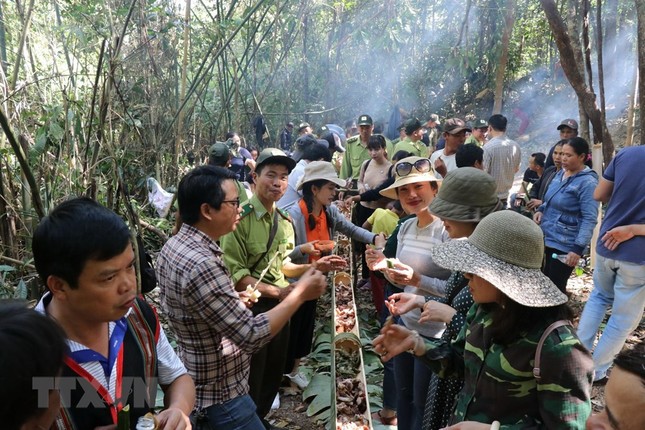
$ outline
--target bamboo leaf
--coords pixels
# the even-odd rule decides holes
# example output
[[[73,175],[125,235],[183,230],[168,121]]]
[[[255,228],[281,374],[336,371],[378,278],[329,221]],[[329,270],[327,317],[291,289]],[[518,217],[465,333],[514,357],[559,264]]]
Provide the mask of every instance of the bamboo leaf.
[[[23,279],[21,279],[18,284],[14,292],[14,296],[12,297],[15,299],[23,299],[21,300],[27,299],[28,294],[28,290],[26,284]]]
[[[314,396],[319,395],[321,391],[326,389],[328,393],[328,397],[332,396],[331,395],[330,390],[331,382],[331,376],[327,374],[315,374],[312,378],[306,389],[303,391],[302,396],[303,400],[306,400]]]
[[[307,409],[307,415],[311,417],[319,414],[322,412],[331,408],[331,388],[329,383],[324,387],[321,386],[319,391],[317,395],[316,395]]]

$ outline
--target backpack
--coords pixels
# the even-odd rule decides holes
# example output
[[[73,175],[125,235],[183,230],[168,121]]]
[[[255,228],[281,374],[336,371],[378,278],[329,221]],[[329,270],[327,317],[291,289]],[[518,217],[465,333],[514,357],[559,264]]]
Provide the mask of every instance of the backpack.
[[[152,258],[150,254],[146,250],[141,236],[139,233],[136,238],[137,242],[139,266],[140,270],[141,288],[141,293],[150,293],[157,285],[157,280]]]

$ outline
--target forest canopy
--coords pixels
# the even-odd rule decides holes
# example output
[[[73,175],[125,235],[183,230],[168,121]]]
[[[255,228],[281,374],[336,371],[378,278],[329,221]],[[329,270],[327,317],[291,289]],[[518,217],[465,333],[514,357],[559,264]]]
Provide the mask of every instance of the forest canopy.
[[[643,11],[641,1],[513,0],[327,0],[231,0],[48,0],[0,1],[0,43],[3,134],[0,143],[0,253],[6,261],[29,263],[29,236],[37,220],[68,195],[88,195],[123,214],[126,200],[138,215],[147,217],[145,181],[154,176],[164,187],[172,189],[183,172],[206,157],[206,148],[231,130],[238,131],[248,144],[274,145],[286,121],[306,121],[317,127],[327,123],[343,124],[365,112],[386,124],[393,109],[426,121],[431,113],[473,120],[500,111],[509,117],[512,132],[518,132],[518,111],[532,120],[524,141],[541,149],[557,137],[553,129],[565,117],[589,119],[581,122],[581,132],[597,144],[612,139],[595,128],[593,107],[579,103],[580,93],[589,90],[599,119],[609,124],[619,147],[632,135],[638,64],[637,18]],[[547,13],[552,6],[565,25],[574,58],[561,57],[563,40]],[[259,143],[252,123],[261,115],[268,131]],[[573,85],[571,64],[581,73],[582,87]],[[169,227],[158,220],[156,226]]]

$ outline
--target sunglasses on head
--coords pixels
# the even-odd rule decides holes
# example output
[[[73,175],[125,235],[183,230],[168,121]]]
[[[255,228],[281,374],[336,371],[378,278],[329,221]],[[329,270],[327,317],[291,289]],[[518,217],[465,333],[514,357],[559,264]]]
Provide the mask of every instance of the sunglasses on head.
[[[395,168],[397,176],[401,177],[405,177],[411,173],[413,167],[417,172],[421,173],[425,173],[429,172],[431,168],[429,159],[423,158],[413,163],[407,162],[399,162]]]

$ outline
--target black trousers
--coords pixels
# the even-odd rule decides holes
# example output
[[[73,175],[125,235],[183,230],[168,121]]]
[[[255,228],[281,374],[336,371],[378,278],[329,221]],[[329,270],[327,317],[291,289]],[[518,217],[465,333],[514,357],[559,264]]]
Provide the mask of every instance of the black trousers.
[[[311,352],[315,323],[316,312],[318,299],[304,302],[290,319],[290,329],[286,362],[284,373],[291,373],[296,359],[300,359],[306,356]]]
[[[566,293],[567,282],[573,271],[574,267],[569,266],[552,257],[553,252],[558,255],[567,254],[566,252],[545,246],[545,256],[544,265],[541,271],[564,293]]]
[[[257,414],[262,420],[269,412],[274,399],[279,390],[286,361],[289,339],[289,323],[287,323],[279,333],[266,345],[254,354],[251,359],[249,381],[249,393],[257,407]],[[251,308],[254,315],[266,312],[274,307],[279,303],[277,299],[262,298]]]
[[[363,223],[372,215],[375,210],[364,206],[357,202],[353,208],[352,217],[352,223],[362,228]],[[364,256],[366,248],[366,244],[356,241],[352,239],[352,243],[354,252],[360,260],[361,264],[361,276],[364,280],[369,278],[369,270]]]

